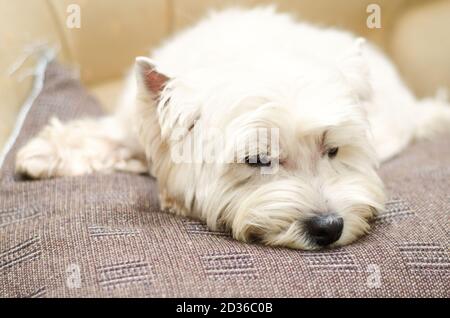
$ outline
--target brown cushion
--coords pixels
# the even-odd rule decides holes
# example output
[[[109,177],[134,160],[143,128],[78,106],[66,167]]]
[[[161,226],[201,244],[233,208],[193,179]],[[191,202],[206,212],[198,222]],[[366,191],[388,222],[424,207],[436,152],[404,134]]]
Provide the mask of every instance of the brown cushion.
[[[306,252],[237,242],[224,233],[212,233],[200,222],[159,212],[154,180],[150,177],[120,173],[105,175],[101,174],[36,181],[22,180],[13,175],[14,155],[18,147],[37,132],[54,113],[63,120],[88,115],[100,115],[100,107],[68,72],[52,62],[47,69],[44,88],[31,107],[19,135],[7,156],[1,171],[0,194],[0,297],[159,296],[225,297],[230,296],[271,297],[376,296],[432,296],[449,297],[448,276],[450,268],[448,223],[450,204],[450,142],[447,136],[412,146],[405,153],[382,166],[382,173],[391,197],[386,212],[374,222],[371,234],[351,245],[339,249],[317,252]]]

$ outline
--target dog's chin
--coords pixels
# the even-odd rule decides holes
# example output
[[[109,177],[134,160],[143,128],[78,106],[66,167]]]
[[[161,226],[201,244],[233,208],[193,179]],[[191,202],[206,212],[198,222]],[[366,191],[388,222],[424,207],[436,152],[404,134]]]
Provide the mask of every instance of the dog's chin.
[[[287,247],[287,248],[303,250],[312,250],[331,249],[341,247],[353,243],[365,235],[370,231],[370,220],[361,218],[355,219],[356,220],[347,221],[344,225],[343,231],[339,239],[335,242],[325,246],[315,243],[307,233],[303,232],[299,228],[298,224],[295,223],[285,231],[279,232],[272,232],[267,228],[265,233],[261,232],[255,235],[255,233],[251,231],[248,233],[240,233],[235,236],[246,242],[255,242],[270,246]]]
[[[250,219],[242,219],[240,226],[235,225],[232,229],[235,238],[245,242],[255,242],[270,246],[292,248],[290,249],[310,250],[333,249],[353,243],[365,235],[370,231],[370,225],[371,221],[377,213],[375,208],[370,205],[363,205],[359,204],[353,209],[349,209],[341,214],[344,221],[342,232],[336,241],[326,245],[317,244],[313,238],[305,231],[302,225],[306,217],[305,214],[293,220],[287,221],[293,215],[284,215],[284,217],[278,218],[273,217],[269,222],[262,223],[257,221],[258,217],[253,214]],[[264,210],[268,215],[268,208],[259,210]],[[271,214],[276,215],[276,211]]]
[[[335,197],[329,202],[323,199],[323,194],[307,184],[295,179],[278,179],[243,191],[242,188],[236,190],[240,194],[231,196],[234,200],[227,207],[232,207],[233,213],[228,213],[227,223],[236,239],[247,242],[256,240],[264,244],[272,246],[281,246],[295,249],[312,250],[337,247],[350,244],[370,231],[370,221],[383,205],[383,192],[381,188],[359,186],[341,189],[345,194],[351,190],[351,195]],[[311,220],[320,219],[328,216],[339,220],[339,228],[331,235],[328,227],[321,227],[317,232],[309,226]],[[331,205],[335,209],[330,209]]]

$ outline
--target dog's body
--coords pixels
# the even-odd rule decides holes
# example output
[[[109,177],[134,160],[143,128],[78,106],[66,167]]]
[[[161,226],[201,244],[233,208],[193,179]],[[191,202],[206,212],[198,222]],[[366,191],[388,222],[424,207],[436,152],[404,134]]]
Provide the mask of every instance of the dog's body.
[[[246,241],[256,238],[267,244],[307,249],[348,244],[368,230],[368,221],[377,210],[382,210],[385,198],[382,183],[376,173],[379,159],[385,160],[398,153],[414,140],[429,136],[450,126],[450,111],[446,103],[431,99],[417,101],[400,79],[391,63],[377,49],[345,32],[318,28],[294,22],[289,16],[277,14],[271,9],[256,9],[250,11],[230,10],[214,15],[168,42],[151,56],[154,62],[145,58],[138,58],[134,75],[130,77],[118,110],[114,115],[100,119],[85,119],[63,124],[55,120],[19,152],[17,158],[17,171],[35,178],[42,178],[119,170],[135,172],[149,172],[158,179],[162,207],[170,209],[178,214],[195,217],[205,221],[212,230],[222,226],[230,230],[235,238]],[[248,149],[237,161],[227,161],[232,155],[230,149],[254,128],[277,128],[279,142],[277,150],[271,146],[268,136],[262,138],[268,161],[276,160],[280,163],[274,174],[261,174],[259,169],[268,166],[260,160],[263,154]],[[187,146],[188,140],[204,145],[214,146],[223,161],[174,162],[172,149]],[[207,133],[201,136],[194,135],[193,130],[208,132],[213,126],[224,133],[222,143]],[[249,162],[250,155],[257,155],[256,162]]]

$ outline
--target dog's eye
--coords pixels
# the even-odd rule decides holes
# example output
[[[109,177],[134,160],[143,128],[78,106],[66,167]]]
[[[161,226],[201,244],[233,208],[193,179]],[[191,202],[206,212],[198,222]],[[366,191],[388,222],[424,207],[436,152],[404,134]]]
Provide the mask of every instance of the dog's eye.
[[[266,155],[262,155],[258,154],[258,155],[249,156],[245,157],[245,163],[250,166],[253,167],[258,167],[271,166],[271,162],[269,157]]]
[[[339,149],[338,147],[334,147],[334,148],[329,149],[327,153],[328,157],[331,159],[335,158],[337,154]]]

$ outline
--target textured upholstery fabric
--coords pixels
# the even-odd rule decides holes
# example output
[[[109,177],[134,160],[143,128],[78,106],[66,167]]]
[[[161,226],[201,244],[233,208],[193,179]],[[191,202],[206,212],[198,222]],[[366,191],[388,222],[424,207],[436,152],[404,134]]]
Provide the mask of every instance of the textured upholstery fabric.
[[[225,297],[229,296],[270,297],[389,296],[399,297],[414,296],[449,297],[450,258],[449,253],[450,168],[450,140],[447,136],[415,145],[382,167],[382,174],[390,194],[387,210],[375,220],[371,233],[352,245],[338,249],[315,252],[298,251],[237,242],[226,233],[208,231],[201,222],[159,212],[155,181],[148,176],[119,173],[107,175],[100,174],[35,181],[23,180],[14,174],[14,155],[17,149],[32,136],[54,115],[64,120],[101,114],[100,107],[70,74],[55,63],[51,63],[47,71],[44,88],[30,110],[20,133],[1,170],[0,181],[0,297],[69,297],[88,296],[103,297],[116,296],[135,297],[156,296]]]

